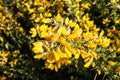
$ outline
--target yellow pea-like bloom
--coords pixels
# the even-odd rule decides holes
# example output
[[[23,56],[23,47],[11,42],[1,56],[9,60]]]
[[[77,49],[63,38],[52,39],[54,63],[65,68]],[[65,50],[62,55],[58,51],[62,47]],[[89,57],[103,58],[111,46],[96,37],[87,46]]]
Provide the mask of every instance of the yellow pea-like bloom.
[[[41,25],[39,30],[42,31],[47,31],[48,29],[48,25],[44,24],[42,25]]]
[[[51,53],[50,53],[46,55],[47,57],[47,62],[52,63],[54,63],[56,61],[57,57],[52,51]]]
[[[43,18],[42,21],[44,23],[50,23],[52,21],[48,18]]]
[[[88,53],[84,51],[82,51],[81,55],[84,60],[85,64],[84,65],[85,68],[87,68],[91,65],[93,64],[93,60],[94,58],[97,59],[97,54],[93,51],[89,51]]]
[[[40,59],[41,58],[41,54],[37,54],[33,57],[36,59]]]
[[[110,39],[104,38],[102,45],[104,47],[108,47],[110,44]]]
[[[66,56],[64,52],[59,49],[61,48],[57,48],[56,52],[57,52],[61,59],[62,58],[66,58]]]
[[[119,74],[120,77],[120,66],[116,68],[115,71],[115,72]]]
[[[86,22],[88,26],[89,27],[93,27],[94,25],[94,21],[86,21]]]
[[[32,33],[31,37],[36,37],[37,33],[37,32],[35,28],[31,28],[30,31],[31,35]]]
[[[59,34],[57,33],[56,33],[51,36],[51,40],[57,40],[59,38]]]
[[[115,22],[116,24],[120,24],[120,18],[118,18]]]
[[[59,42],[63,45],[68,47],[72,45],[68,42],[66,40],[64,37],[60,37],[59,40]]]
[[[34,42],[33,44],[34,48],[33,46],[32,51],[35,53],[40,53],[44,51],[45,50],[41,47],[43,46],[42,42]]]
[[[117,0],[110,0],[111,3],[113,3],[117,2]]]
[[[88,56],[89,61],[87,63],[86,61],[84,67],[87,68],[91,65],[93,61],[93,57],[89,58]],[[86,59],[87,59],[87,58],[86,57]]]
[[[97,60],[97,55],[94,51],[90,51],[90,52],[95,59]]]
[[[106,18],[102,20],[104,21],[101,23],[106,24],[107,24],[112,21],[107,18]]]
[[[60,22],[62,19],[61,15],[59,14],[57,14],[57,16],[55,18],[56,21]]]
[[[66,54],[68,58],[71,58],[72,54],[70,50],[65,47],[64,49]]]
[[[40,18],[38,17],[33,21],[38,22],[40,21]]]
[[[72,34],[68,35],[68,36],[69,39],[78,38],[76,37],[80,36],[81,32],[82,34],[82,29],[80,27],[79,29],[75,29]]]
[[[81,6],[84,8],[89,8],[90,4],[91,3],[83,3]]]
[[[65,24],[68,25],[69,20],[68,16],[66,19],[65,17]]]
[[[0,10],[3,10],[4,7],[1,5],[0,6]]]
[[[54,51],[53,54],[54,52],[55,59],[56,61],[60,60],[60,57],[57,52]]]
[[[35,55],[34,58],[37,59],[41,59],[41,57],[44,61],[46,58],[46,54],[44,53],[39,53]]]
[[[99,36],[101,37],[99,38],[103,37],[104,33],[103,29],[102,31],[101,31]]]
[[[87,45],[88,45],[89,48],[96,48],[97,45],[92,41],[89,41]]]
[[[77,50],[77,54],[75,54],[75,59],[78,59],[79,58],[81,53],[80,50]]]
[[[77,23],[72,21],[71,19],[68,23],[68,26],[70,27],[74,27],[78,24]]]
[[[54,70],[54,65],[52,63],[46,62],[45,64],[45,68],[47,68],[53,70]]]
[[[101,71],[99,70],[97,70],[98,75],[102,74],[101,73]]]
[[[87,52],[82,50],[81,53],[82,51],[81,55],[84,60],[86,58],[90,56],[92,55],[89,53],[87,53]]]
[[[43,38],[44,38],[48,36],[48,32],[46,31],[44,31],[40,33],[40,37]]]
[[[120,52],[120,48],[118,48],[117,51]]]
[[[69,35],[70,33],[70,29],[66,29],[64,25],[62,28],[62,30],[61,34],[64,35]]]
[[[110,66],[114,66],[116,63],[112,61],[108,61],[108,63]]]

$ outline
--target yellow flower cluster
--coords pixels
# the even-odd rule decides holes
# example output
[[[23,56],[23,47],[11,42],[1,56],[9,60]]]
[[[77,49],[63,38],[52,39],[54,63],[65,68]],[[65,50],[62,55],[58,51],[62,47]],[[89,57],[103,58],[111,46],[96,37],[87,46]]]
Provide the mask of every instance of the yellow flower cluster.
[[[120,36],[119,33],[120,35],[120,31],[118,29],[117,31],[114,25],[112,29],[108,29],[108,33],[107,36],[111,38],[112,38],[111,41],[112,45],[110,46],[110,50],[114,51],[115,50],[119,52],[120,50],[120,38],[119,40]]]
[[[45,63],[45,67],[50,69],[53,70],[57,71],[64,65],[68,65],[72,63],[72,60],[79,59],[80,55],[84,60],[84,64],[85,63],[84,67],[88,68],[90,65],[94,64],[94,59],[97,59],[97,54],[95,51],[98,45],[99,46],[104,47],[108,47],[110,43],[110,39],[107,39],[109,38],[102,36],[104,35],[104,31],[102,30],[98,36],[98,34],[100,30],[99,27],[98,29],[94,23],[94,21],[90,20],[89,15],[87,12],[85,15],[83,15],[79,13],[84,13],[83,10],[84,8],[88,8],[90,5],[90,3],[82,4],[81,6],[81,10],[79,10],[80,4],[76,1],[75,3],[74,1],[74,6],[68,2],[66,0],[65,3],[71,5],[72,7],[67,10],[74,9],[75,6],[78,7],[75,13],[77,13],[74,15],[75,19],[76,20],[73,20],[69,17],[62,16],[68,14],[63,10],[62,15],[61,12],[63,6],[64,8],[63,2],[58,0],[53,3],[48,3],[50,2],[46,1],[43,0],[42,3],[47,4],[49,5],[43,5],[36,1],[34,5],[39,7],[40,9],[39,14],[32,13],[31,20],[35,20],[35,27],[30,29],[31,37],[36,37],[37,35],[41,38],[44,40],[42,40],[40,39],[33,43],[33,47],[32,50],[35,54],[34,58],[37,59],[42,59],[46,61]],[[45,8],[50,6],[56,5],[60,8],[59,12],[55,15],[52,14],[51,15],[52,11],[43,11],[47,9]],[[29,12],[31,9],[28,8]],[[60,4],[56,3],[59,2],[60,2]],[[87,47],[88,49],[84,48]],[[27,6],[31,7],[28,5],[27,5]],[[41,9],[42,7],[42,11]],[[45,13],[42,13],[43,12]],[[81,17],[82,16],[82,19]]]
[[[7,63],[8,58],[7,57],[9,53],[8,52],[4,52],[0,51],[0,67]]]

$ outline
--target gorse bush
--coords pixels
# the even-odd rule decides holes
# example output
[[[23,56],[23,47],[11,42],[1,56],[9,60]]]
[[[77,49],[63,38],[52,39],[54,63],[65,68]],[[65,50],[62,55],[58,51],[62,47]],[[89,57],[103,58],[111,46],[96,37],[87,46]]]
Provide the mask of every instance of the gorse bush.
[[[7,1],[1,0],[0,3],[0,61],[0,79],[3,80],[19,79],[34,80],[92,80],[100,80],[98,79],[107,80],[119,80],[120,78],[120,30],[120,4],[119,0],[105,0],[107,1],[101,0],[5,0]]]

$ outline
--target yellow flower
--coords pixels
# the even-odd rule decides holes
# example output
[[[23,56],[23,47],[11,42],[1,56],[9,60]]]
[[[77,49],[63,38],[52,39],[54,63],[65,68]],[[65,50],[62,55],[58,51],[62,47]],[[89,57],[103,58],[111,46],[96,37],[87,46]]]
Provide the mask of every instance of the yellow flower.
[[[42,38],[44,38],[48,37],[48,32],[46,31],[42,31],[40,34],[41,39]]]
[[[33,57],[36,59],[40,59],[41,58],[41,54],[37,54]]]
[[[52,35],[48,34],[46,34],[48,35],[43,37],[47,40],[52,40],[56,41],[59,37],[60,35],[57,33],[53,33]]]
[[[0,12],[0,18],[4,15],[2,14],[4,13]]]
[[[110,39],[104,38],[102,44],[103,47],[108,47],[110,44]]]
[[[116,24],[120,24],[120,18],[115,21]]]
[[[68,58],[71,58],[72,54],[70,50],[65,47],[64,50],[65,50],[65,54],[66,54]]]
[[[91,48],[96,48],[97,45],[92,41],[89,41],[87,44],[88,47]]]
[[[35,9],[34,8],[30,8],[28,9],[29,13],[30,14],[35,12]]]
[[[83,0],[76,0],[77,2],[81,2]]]
[[[87,51],[82,50],[81,53],[82,58],[84,59],[90,56],[91,56],[91,54],[86,52]]]
[[[3,10],[4,7],[0,4],[0,10]]]
[[[89,27],[93,27],[94,25],[94,21],[86,21],[86,23],[88,26]]]
[[[89,21],[90,17],[89,19],[89,14],[88,13],[86,14],[82,17],[82,21]]]
[[[110,0],[111,3],[113,3],[117,2],[117,0]]]
[[[37,33],[37,32],[35,28],[31,28],[30,31],[31,35],[32,33],[31,37],[36,37]]]
[[[36,59],[40,59],[41,57],[44,61],[46,58],[46,53],[37,53],[39,54],[35,54],[34,57]]]
[[[93,61],[93,57],[89,58],[89,57],[84,60],[88,59],[86,63],[85,61],[84,67],[87,68],[91,65]]]
[[[47,62],[52,63],[56,62],[57,57],[53,52],[52,50],[52,52],[47,54]]]
[[[10,66],[13,67],[14,67],[14,64],[12,60],[10,63],[9,61]]]
[[[53,15],[50,13],[45,13],[44,15],[47,17],[51,17]]]
[[[14,65],[16,65],[18,61],[18,59],[15,59],[14,61]]]
[[[120,48],[119,48],[116,50],[120,52]]]
[[[39,10],[40,12],[44,12],[45,8],[43,7],[39,7]]]
[[[3,37],[0,37],[0,41],[3,41]]]
[[[61,58],[65,58],[66,56],[64,52],[60,50],[62,49],[59,48],[59,46],[56,51],[60,57]]]
[[[36,15],[34,12],[33,14],[32,14],[30,19],[35,19]]]
[[[89,8],[90,5],[91,7],[90,3],[82,3],[81,7],[82,6],[84,8]]]
[[[8,61],[8,58],[4,57],[6,58],[3,58],[3,61],[6,62]]]
[[[77,26],[77,23],[72,21],[71,19],[68,23],[69,28],[70,27],[74,27]]]
[[[45,63],[45,67],[49,69],[54,70],[57,72],[58,70],[61,66],[61,64],[59,60],[58,62],[54,63],[55,64],[47,62]]]
[[[68,42],[66,40],[64,37],[60,37],[59,40],[59,42],[63,45],[68,47],[72,45]]]
[[[54,70],[54,65],[52,63],[46,62],[45,64],[45,68],[47,68],[53,70]]]
[[[108,63],[110,66],[114,66],[116,63],[112,61],[108,61]]]
[[[70,34],[70,29],[66,29],[64,25],[62,28],[62,30],[61,34],[66,35]]]
[[[93,35],[93,33],[88,31],[86,32],[82,34],[84,35],[82,35],[84,39],[84,40],[88,41],[93,40],[98,36]]]
[[[55,17],[55,20],[59,22],[62,21],[62,18],[60,14],[56,14],[58,15]]]
[[[38,22],[40,21],[40,18],[38,17],[33,21]]]
[[[48,18],[43,18],[42,21],[44,23],[50,23],[52,21]]]
[[[80,50],[76,50],[78,51],[74,54],[76,60],[77,59],[80,57]]]
[[[97,70],[99,76],[101,73],[101,71],[99,70]]]
[[[101,37],[99,38],[103,37],[104,33],[103,29],[102,31],[101,31],[99,36]]]
[[[1,80],[6,80],[6,78],[7,77],[4,76],[0,77]]]
[[[69,17],[65,18],[65,24],[67,25],[69,21],[69,18],[67,18]]]
[[[80,36],[81,32],[82,34],[82,29],[81,28],[79,29],[73,29],[75,30],[71,33],[73,34],[68,35],[68,37],[69,39],[78,38],[76,37]]]
[[[41,13],[40,12],[39,17],[42,19],[43,18],[43,14]]]
[[[115,72],[119,74],[120,77],[120,66],[116,68],[115,71]]]
[[[32,51],[35,53],[40,53],[44,51],[45,50],[41,47],[43,46],[42,42],[34,42],[33,44],[34,48],[33,46]]]
[[[87,53],[86,51],[82,50],[81,51],[81,55],[84,60],[84,64],[85,62],[84,67],[87,68],[91,65],[93,64],[93,60],[94,58],[97,59],[97,56],[95,52],[94,51],[90,51]]]
[[[42,31],[47,31],[48,29],[48,25],[44,24],[42,25],[41,25],[39,30]]]
[[[51,40],[57,40],[59,38],[59,34],[57,33],[56,33],[51,36]]]
[[[93,68],[97,65],[93,62],[92,65]]]
[[[104,21],[101,23],[106,24],[107,24],[112,21],[107,18],[106,18],[102,20]]]
[[[56,61],[60,60],[60,58],[59,54],[55,51],[53,51],[55,58]]]

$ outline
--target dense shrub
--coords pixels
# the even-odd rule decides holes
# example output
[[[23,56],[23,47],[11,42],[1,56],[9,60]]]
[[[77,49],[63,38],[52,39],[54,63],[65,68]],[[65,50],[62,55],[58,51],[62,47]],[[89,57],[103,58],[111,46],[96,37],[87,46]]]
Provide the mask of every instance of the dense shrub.
[[[105,0],[107,1],[101,0],[1,0],[0,3],[0,61],[0,80],[15,80],[21,79],[30,80],[28,79],[35,80],[100,80],[98,79],[107,80],[119,80],[120,78],[120,30],[120,9],[119,0]]]

